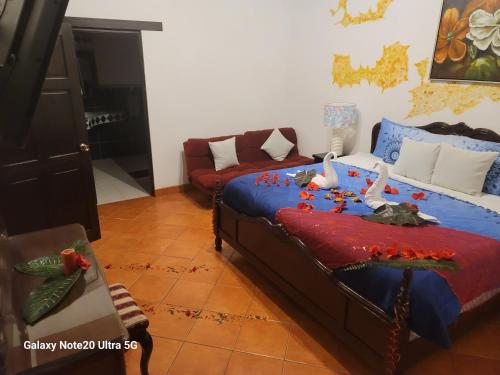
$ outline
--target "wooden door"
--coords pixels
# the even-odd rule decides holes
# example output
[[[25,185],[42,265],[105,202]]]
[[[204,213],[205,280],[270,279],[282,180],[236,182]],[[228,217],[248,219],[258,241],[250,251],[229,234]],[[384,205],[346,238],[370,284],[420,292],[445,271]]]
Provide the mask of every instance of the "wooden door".
[[[87,133],[85,128],[83,103],[79,78],[79,74],[71,26],[64,23],[57,41],[35,114],[28,139],[25,146],[4,148],[0,149],[0,208],[7,232],[11,235],[78,222],[86,228],[88,239],[94,240],[100,237],[95,188],[90,156],[87,144]]]

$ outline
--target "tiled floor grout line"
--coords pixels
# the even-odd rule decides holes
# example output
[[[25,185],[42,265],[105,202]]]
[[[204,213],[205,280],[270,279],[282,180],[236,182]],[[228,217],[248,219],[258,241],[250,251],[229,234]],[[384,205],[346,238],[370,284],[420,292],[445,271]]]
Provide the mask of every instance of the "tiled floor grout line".
[[[181,344],[178,349],[177,352],[174,357],[170,364],[168,369],[167,370],[165,374],[167,375],[169,373],[178,357],[185,343],[186,342],[178,340],[182,343]]]

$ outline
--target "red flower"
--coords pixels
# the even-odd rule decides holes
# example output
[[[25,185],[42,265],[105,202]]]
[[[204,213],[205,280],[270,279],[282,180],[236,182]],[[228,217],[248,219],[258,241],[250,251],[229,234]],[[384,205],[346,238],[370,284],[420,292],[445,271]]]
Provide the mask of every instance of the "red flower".
[[[425,198],[425,193],[423,192],[417,192],[419,193],[414,193],[412,194],[412,198],[416,200],[424,200]]]
[[[419,209],[419,207],[417,205],[410,202],[404,202],[402,203],[406,205],[413,210],[418,211]]]
[[[455,252],[454,252],[450,250],[445,250],[441,251],[433,251],[430,253],[430,257],[435,260],[446,259],[446,260],[450,260],[455,256]]]
[[[404,248],[401,253],[402,256],[407,259],[412,260],[412,259],[416,259],[417,255],[413,249],[409,248]]]
[[[77,264],[81,269],[85,271],[89,269],[91,265],[92,264],[81,255],[78,255],[77,260]]]
[[[456,253],[450,250],[444,250],[440,252],[440,255],[441,259],[445,259],[450,260],[456,255]]]
[[[284,183],[284,184],[287,188],[290,184],[290,182],[288,178],[285,178]]]
[[[415,250],[415,255],[416,259],[421,260],[425,259],[430,256],[430,253],[428,251],[422,250]]]
[[[347,203],[343,202],[331,209],[332,212],[337,213],[342,213],[346,206],[346,204]]]
[[[367,189],[366,188],[362,188],[360,192],[361,195],[365,195],[367,191]]]
[[[399,194],[399,190],[396,188],[392,188],[391,190],[391,194],[393,195],[397,195]]]
[[[319,185],[315,184],[317,183],[311,182],[308,184],[307,185],[307,190],[312,191],[316,191],[320,189]]]
[[[400,255],[399,252],[397,245],[390,246],[392,247],[387,248],[386,252],[386,256],[388,259],[392,259],[397,257]]]
[[[352,170],[348,170],[348,176],[353,177],[359,177],[360,173],[357,171]]]
[[[314,206],[312,204],[308,204],[303,202],[299,202],[301,203],[298,203],[297,208],[305,211],[309,211],[314,209]]]
[[[392,189],[390,185],[386,185],[384,189],[384,192],[390,194],[391,194],[391,191]]]
[[[300,198],[304,200],[315,200],[315,196],[305,191],[301,191],[300,194]]]
[[[276,185],[278,184],[279,186],[279,174],[274,174],[273,177],[273,184]]]
[[[371,187],[373,185],[373,181],[369,178],[367,177],[365,180],[368,187]]]
[[[372,257],[377,257],[381,255],[382,255],[381,249],[379,245],[371,245],[368,249]]]

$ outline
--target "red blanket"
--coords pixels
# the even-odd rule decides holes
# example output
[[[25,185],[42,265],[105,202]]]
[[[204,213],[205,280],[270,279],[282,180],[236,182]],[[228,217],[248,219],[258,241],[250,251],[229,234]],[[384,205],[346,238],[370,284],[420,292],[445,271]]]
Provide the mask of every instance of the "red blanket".
[[[500,241],[471,233],[438,226],[401,227],[368,222],[358,216],[332,213],[323,211],[306,211],[293,208],[285,208],[278,211],[275,219],[284,225],[289,233],[301,239],[321,262],[332,270],[370,259],[369,248],[375,245],[385,248],[394,246],[405,247],[416,250],[435,251],[451,250],[456,253],[453,259],[460,267],[460,271],[435,271],[445,278],[462,305],[486,292],[500,287]]]

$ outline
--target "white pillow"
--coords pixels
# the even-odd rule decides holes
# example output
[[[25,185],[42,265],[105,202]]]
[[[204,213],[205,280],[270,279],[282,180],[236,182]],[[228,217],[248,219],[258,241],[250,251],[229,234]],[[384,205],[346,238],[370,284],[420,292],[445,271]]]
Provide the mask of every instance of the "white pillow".
[[[277,161],[283,161],[295,145],[291,142],[286,139],[278,129],[274,129],[274,130],[266,141],[261,147],[261,150],[263,150],[273,159]]]
[[[400,151],[400,155],[394,166],[393,171],[394,173],[420,181],[427,183],[430,183],[437,159],[438,158],[441,145],[439,143],[435,144],[414,141],[408,138],[404,138]]]
[[[237,138],[233,137],[226,140],[217,142],[209,142],[209,146],[213,156],[216,170],[217,171],[225,169],[229,167],[239,165],[236,150],[236,146],[235,142]]]
[[[435,166],[434,173],[431,180],[432,184],[473,195],[479,195],[482,191],[486,176],[493,163],[498,155],[498,152],[480,152],[461,149],[453,147],[446,143],[442,143],[440,153]]]

